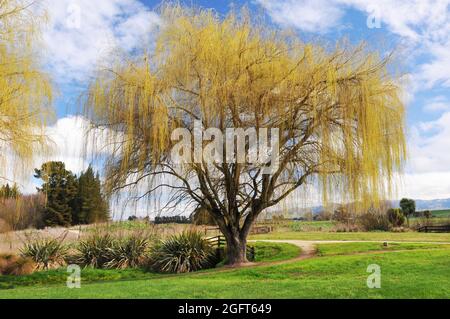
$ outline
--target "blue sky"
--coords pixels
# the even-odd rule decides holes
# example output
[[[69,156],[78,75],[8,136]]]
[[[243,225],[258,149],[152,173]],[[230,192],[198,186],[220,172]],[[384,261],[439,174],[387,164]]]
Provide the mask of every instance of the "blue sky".
[[[225,1],[187,0],[181,2],[214,9],[221,14],[226,14],[230,8],[246,4],[254,12],[261,12],[267,16],[267,22],[281,28],[293,28],[304,40],[321,41],[332,43],[345,36],[354,44],[365,40],[371,48],[384,54],[395,48],[401,70],[406,75],[401,79],[405,89],[404,98],[408,112],[408,142],[410,155],[405,174],[402,179],[401,195],[425,199],[450,197],[450,0],[421,1],[380,0],[376,1],[360,0],[271,0]],[[58,121],[49,128],[58,148],[58,154],[52,158],[66,161],[70,170],[79,171],[89,164],[77,154],[83,143],[80,134],[84,119],[75,116],[78,110],[78,97],[83,91],[83,85],[97,67],[106,61],[108,55],[114,47],[129,51],[145,43],[150,45],[161,19],[154,10],[160,1],[141,0],[62,0],[54,1],[46,0],[49,5],[50,24],[45,29],[43,40],[46,49],[43,55],[44,63],[60,92],[56,101]]]

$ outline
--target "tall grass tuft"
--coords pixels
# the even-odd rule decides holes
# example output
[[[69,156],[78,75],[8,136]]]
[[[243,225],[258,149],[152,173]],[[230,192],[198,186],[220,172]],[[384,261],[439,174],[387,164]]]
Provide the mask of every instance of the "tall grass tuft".
[[[148,263],[148,267],[154,271],[166,273],[185,273],[210,268],[214,266],[214,253],[212,248],[208,241],[203,238],[201,232],[191,231],[186,231],[180,234],[172,236],[153,247]]]
[[[111,250],[115,243],[115,239],[111,235],[107,234],[95,234],[85,240],[80,241],[79,245],[77,247],[77,253],[70,258],[71,262],[85,267],[101,268],[105,268],[106,264],[111,261]]]
[[[21,256],[25,258],[27,257],[34,261],[39,269],[43,269],[47,270],[51,268],[56,268],[65,264],[65,259],[67,255],[68,249],[60,240],[56,239],[43,239],[25,243],[23,248],[20,250]]]
[[[141,234],[135,234],[122,238],[115,237],[108,234],[95,234],[85,240],[81,241],[77,247],[77,251],[74,255],[70,257],[71,263],[86,267],[110,269],[116,269],[135,268],[141,266],[147,258],[148,249],[150,242],[149,238]]]
[[[149,245],[149,239],[136,235],[131,236],[123,239],[116,240],[110,248],[108,256],[110,260],[104,265],[107,268],[121,269],[130,268],[136,268],[142,265],[146,257],[146,255]]]

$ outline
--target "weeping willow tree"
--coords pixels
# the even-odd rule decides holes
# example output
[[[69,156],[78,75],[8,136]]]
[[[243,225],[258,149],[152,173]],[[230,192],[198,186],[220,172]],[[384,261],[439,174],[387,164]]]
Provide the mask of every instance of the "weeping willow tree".
[[[392,191],[393,175],[402,168],[405,157],[404,106],[399,97],[400,89],[395,78],[388,71],[390,59],[384,59],[360,45],[356,47],[340,43],[331,50],[315,44],[304,43],[290,32],[273,29],[253,21],[245,11],[221,18],[211,11],[169,6],[162,9],[161,14],[165,22],[158,34],[156,47],[139,57],[128,56],[99,71],[88,92],[86,113],[97,126],[106,128],[111,156],[106,163],[107,187],[110,192],[120,192],[125,188],[134,187],[144,191],[147,199],[162,191],[164,199],[175,207],[183,202],[194,203],[212,216],[226,238],[229,265],[246,262],[246,244],[248,235],[257,217],[265,210],[274,206],[312,184],[327,202],[331,198],[371,205],[386,197]],[[243,163],[235,156],[222,161],[205,159],[212,143],[216,146],[212,154],[224,154],[227,144],[219,135],[231,128],[240,128],[244,130],[278,129],[277,157],[258,163]],[[202,130],[213,128],[215,133],[179,151],[192,160],[174,161],[173,150],[180,142],[182,134],[171,134],[182,127],[194,136],[199,122]],[[242,141],[248,157],[255,141],[248,136]],[[200,160],[194,160],[197,146],[207,149]],[[268,134],[270,141],[275,134]]]
[[[29,167],[34,156],[45,149],[47,145],[44,129],[47,119],[51,114],[52,87],[48,76],[41,70],[36,52],[41,25],[45,20],[45,16],[36,12],[37,1],[7,0],[0,0],[0,180],[5,179],[7,174],[14,173]]]

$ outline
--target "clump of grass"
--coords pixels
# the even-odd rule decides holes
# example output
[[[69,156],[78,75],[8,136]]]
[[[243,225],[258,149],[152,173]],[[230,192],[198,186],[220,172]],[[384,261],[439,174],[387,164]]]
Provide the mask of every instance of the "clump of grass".
[[[67,255],[68,249],[60,240],[54,239],[43,239],[25,243],[23,248],[20,250],[21,256],[25,258],[29,258],[34,261],[37,265],[37,269],[43,269],[47,270],[51,268],[56,268],[61,266],[65,264],[65,259]]]
[[[8,255],[0,255],[0,275],[4,275],[20,276],[32,274],[36,268],[36,264],[32,259],[14,255]]]
[[[77,264],[81,266],[86,267],[109,269],[116,269],[135,268],[141,266],[146,259],[150,242],[149,238],[142,234],[136,234],[123,238],[114,237],[108,234],[94,234],[94,235],[80,242],[76,248],[77,252],[70,258],[70,263]]]
[[[122,269],[131,268],[136,268],[142,265],[145,259],[149,243],[148,239],[137,235],[133,235],[133,236],[120,240],[115,241],[110,249],[109,247],[109,252],[108,256],[110,260],[105,264],[106,268]]]
[[[148,263],[148,267],[153,271],[165,273],[185,273],[210,268],[214,266],[214,252],[208,241],[203,238],[201,232],[191,231],[186,231],[180,234],[172,236],[153,247]]]
[[[86,267],[100,268],[104,268],[107,263],[111,261],[111,250],[115,243],[115,239],[111,235],[107,234],[95,234],[84,240],[80,241],[78,245],[76,254],[70,257],[70,263],[77,264]]]

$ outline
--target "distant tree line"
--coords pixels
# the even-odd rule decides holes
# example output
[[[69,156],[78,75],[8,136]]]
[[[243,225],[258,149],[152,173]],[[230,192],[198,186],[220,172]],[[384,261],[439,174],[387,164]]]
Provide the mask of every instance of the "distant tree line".
[[[216,225],[214,221],[209,214],[205,211],[201,209],[196,209],[189,217],[183,216],[156,216],[153,222],[155,224],[189,224],[191,223],[195,225]],[[149,217],[140,218],[134,215],[128,217],[128,221],[134,222],[135,221],[143,221],[149,223],[150,221]]]
[[[19,187],[15,184],[11,186],[8,184],[0,186],[0,233],[14,230],[18,230],[30,228],[40,228],[44,227],[42,220],[42,215],[45,205],[45,199],[42,194],[24,195],[20,192]]]
[[[159,216],[155,217],[155,219],[154,223],[157,224],[190,224],[192,219],[185,216],[180,216],[176,215],[178,216]]]
[[[78,177],[70,171],[66,169],[64,162],[49,162],[42,165],[41,169],[35,169],[35,177],[43,181],[42,187],[38,189],[39,193],[44,194],[46,199],[46,206],[43,215],[43,221],[45,226],[63,226],[65,227],[73,225],[88,224],[105,221],[109,219],[109,208],[108,201],[102,193],[99,173],[95,174],[91,166]]]
[[[0,187],[0,200],[12,199],[17,198],[22,195],[21,194],[19,188],[15,182],[11,187],[8,182],[7,184]]]
[[[380,202],[380,205],[371,207],[364,212],[358,211],[358,206],[353,203],[342,205],[338,205],[332,208],[324,209],[317,213],[307,212],[300,217],[293,218],[292,220],[299,221],[336,221],[343,231],[355,231],[359,230],[370,231],[381,231],[396,230],[401,231],[406,224],[410,228],[409,218],[421,218],[420,223],[427,222],[433,217],[433,213],[429,210],[419,211],[416,210],[416,204],[413,199],[403,198],[399,203],[399,208],[392,208],[392,203],[389,201]],[[273,216],[271,221],[276,222],[279,217]]]

